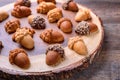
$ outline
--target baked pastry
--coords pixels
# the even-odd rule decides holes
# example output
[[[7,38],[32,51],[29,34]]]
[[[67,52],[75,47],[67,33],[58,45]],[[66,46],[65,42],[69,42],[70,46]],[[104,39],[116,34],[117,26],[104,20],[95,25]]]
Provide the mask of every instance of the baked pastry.
[[[49,11],[57,7],[56,6],[54,3],[50,2],[42,2],[38,5],[37,9],[37,13],[45,14]]]
[[[57,23],[58,26],[63,32],[68,33],[72,32],[72,23],[70,19],[66,18],[61,18]]]
[[[30,61],[28,56],[26,52],[22,49],[18,49],[20,48],[12,50],[11,50],[9,54],[9,62],[13,65],[14,64],[21,68],[22,68],[26,69],[30,67]]]
[[[56,3],[56,1],[54,0],[37,0],[37,2],[38,4],[42,2],[49,2]]]
[[[83,21],[79,23],[75,28],[75,32],[79,35],[87,35],[94,32],[98,31],[98,29],[97,25],[91,22],[90,22]]]
[[[77,12],[79,10],[77,4],[72,0],[67,0],[64,4],[63,2],[62,8],[65,10],[69,10],[75,12]]]
[[[0,41],[0,53],[3,47],[2,41]]]
[[[91,18],[90,13],[88,9],[84,8],[85,9],[78,9],[80,10],[76,13],[75,20],[75,21],[79,22],[82,21],[87,20]]]
[[[36,17],[32,15],[28,17],[28,21],[30,24],[32,28],[37,29],[45,29],[46,25],[45,23],[45,19],[40,16],[36,16]]]
[[[56,45],[52,45],[47,48],[46,55],[46,64],[52,66],[50,65],[54,66],[57,65],[64,60],[64,49],[58,44],[54,44]]]
[[[31,6],[31,1],[29,0],[17,0],[14,5],[15,6],[19,6],[17,5],[29,7]]]
[[[61,17],[62,19],[62,10],[58,8],[57,8],[50,10],[47,14],[48,21],[51,23],[58,21]]]
[[[8,18],[9,16],[9,15],[6,11],[0,10],[0,22],[1,22]]]
[[[13,20],[8,20],[10,21],[6,22],[5,27],[6,32],[9,33],[14,33],[18,27],[19,29],[20,27],[20,21],[17,19],[11,19]]]
[[[19,18],[27,17],[27,16],[31,15],[31,11],[30,8],[26,7],[27,6],[23,6],[17,5],[19,6],[15,6],[11,13],[12,15],[13,16]]]
[[[33,38],[32,38],[35,32],[34,30],[26,27],[22,28],[18,28],[14,34],[12,38],[13,40],[14,41],[21,44],[22,46],[28,49],[33,49],[34,45],[34,41]]]
[[[64,41],[64,39],[63,35],[59,32],[55,30],[51,29],[47,29],[45,30],[40,34],[40,38],[44,41],[48,43],[59,43]]]
[[[74,37],[73,37],[69,39],[68,43],[68,47],[73,50],[77,53],[81,55],[86,55],[88,51],[87,50],[86,46],[83,40],[83,39],[78,36]]]

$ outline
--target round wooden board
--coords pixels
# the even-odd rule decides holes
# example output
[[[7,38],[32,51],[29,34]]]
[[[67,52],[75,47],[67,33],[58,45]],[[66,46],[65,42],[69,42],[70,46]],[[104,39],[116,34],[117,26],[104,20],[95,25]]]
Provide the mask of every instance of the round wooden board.
[[[46,23],[47,25],[46,29],[51,28],[59,31],[64,35],[65,39],[66,40],[62,43],[60,44],[64,47],[65,51],[65,59],[60,65],[53,67],[46,65],[45,60],[45,54],[46,48],[49,44],[44,43],[39,37],[40,33],[44,30],[36,30],[36,32],[33,39],[35,40],[35,48],[32,50],[26,50],[30,58],[31,65],[29,69],[26,70],[10,64],[8,59],[9,51],[22,46],[20,46],[20,45],[14,42],[13,42],[11,38],[13,34],[10,34],[10,35],[5,31],[4,26],[7,21],[14,18],[15,17],[11,16],[11,11],[13,8],[14,3],[1,7],[0,10],[6,10],[9,14],[10,15],[9,18],[0,24],[0,34],[1,38],[0,39],[3,43],[4,47],[1,52],[0,59],[0,67],[1,73],[0,77],[3,77],[11,80],[11,78],[20,80],[27,79],[39,80],[43,79],[44,80],[48,79],[57,80],[57,76],[59,76],[59,78],[66,78],[71,76],[71,74],[78,70],[81,70],[91,63],[96,54],[100,51],[101,48],[104,35],[104,32],[101,21],[90,9],[90,14],[92,18],[91,21],[97,25],[99,30],[98,31],[97,33],[92,34],[88,36],[82,36],[83,39],[87,47],[88,51],[88,55],[85,56],[79,55],[67,47],[67,42],[70,37],[76,36],[75,32],[74,31],[74,27],[79,23],[75,22],[74,17],[76,13],[75,13],[68,11],[63,10],[61,7],[61,3],[63,3],[63,1],[62,0],[60,1],[57,0],[57,7],[61,8],[62,10],[64,18],[65,17],[70,18],[73,24],[73,32],[70,34],[66,34],[62,32],[62,31],[58,29],[56,23],[52,23],[52,24],[48,22],[46,15],[38,14],[37,14],[36,9],[37,5],[36,0],[31,0],[32,4],[31,8],[32,12],[33,15],[39,15],[46,19]],[[28,24],[27,18],[20,18],[21,26],[22,27],[26,26],[29,27],[31,26]],[[87,8],[83,6],[78,4],[79,8]]]

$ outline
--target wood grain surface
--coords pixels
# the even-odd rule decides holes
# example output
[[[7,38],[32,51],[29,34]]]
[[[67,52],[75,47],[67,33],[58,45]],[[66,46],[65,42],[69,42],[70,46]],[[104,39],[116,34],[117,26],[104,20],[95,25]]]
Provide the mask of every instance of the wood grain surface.
[[[120,45],[119,47],[120,43],[120,0],[74,0],[77,2],[83,5],[88,7],[89,8],[95,13],[102,19],[105,31],[105,37],[102,51],[99,56],[93,63],[93,64],[89,66],[86,70],[80,72],[76,72],[70,80],[120,80]],[[0,6],[2,6],[15,1],[16,0],[0,0]],[[0,80],[4,80],[5,79],[0,79]]]

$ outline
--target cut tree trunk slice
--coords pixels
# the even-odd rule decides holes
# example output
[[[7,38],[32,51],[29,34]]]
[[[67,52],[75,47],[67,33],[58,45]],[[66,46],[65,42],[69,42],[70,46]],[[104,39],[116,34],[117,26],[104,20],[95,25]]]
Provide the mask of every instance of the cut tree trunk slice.
[[[71,77],[76,71],[80,71],[86,68],[93,60],[99,52],[100,52],[103,40],[104,34],[103,26],[101,21],[99,17],[97,16],[90,10],[90,14],[92,18],[91,21],[97,25],[98,27],[98,32],[91,34],[87,36],[82,36],[83,39],[87,47],[88,51],[88,55],[85,56],[79,55],[67,47],[68,38],[75,36],[76,36],[75,32],[74,31],[74,27],[79,23],[75,22],[74,17],[76,13],[74,12],[67,11],[63,10],[63,15],[68,18],[70,18],[73,24],[73,32],[70,34],[68,34],[62,33],[63,32],[59,29],[58,28],[56,23],[49,23],[46,17],[46,15],[36,13],[36,9],[37,5],[38,5],[36,0],[30,0],[32,1],[32,5],[31,7],[33,16],[34,15],[39,15],[46,19],[47,29],[50,28],[52,28],[58,30],[64,35],[65,41],[60,45],[64,46],[65,52],[65,59],[62,63],[57,66],[53,67],[46,65],[45,60],[45,52],[46,48],[49,44],[43,42],[39,37],[39,34],[43,31],[39,30],[36,30],[36,33],[34,37],[33,38],[35,42],[35,49],[31,50],[26,50],[29,56],[31,64],[30,68],[25,70],[18,67],[10,64],[8,59],[9,51],[22,46],[12,41],[11,36],[12,38],[12,34],[10,35],[7,34],[4,30],[4,26],[7,20],[12,19],[15,17],[11,16],[5,21],[1,23],[0,24],[0,28],[1,36],[2,36],[0,39],[3,43],[4,47],[1,52],[0,59],[0,77],[10,80],[49,80],[58,80],[58,78],[61,80]],[[7,5],[0,8],[0,10],[5,10],[9,12],[9,15],[13,7],[13,5],[14,3]],[[21,18],[20,20],[22,25],[20,26],[26,26],[30,27],[30,25],[28,23],[27,18]],[[62,2],[63,4],[63,0],[57,0],[57,7],[59,7],[62,9],[61,4]],[[79,8],[87,8],[83,6],[79,4],[78,4]],[[44,44],[41,44],[42,43]]]

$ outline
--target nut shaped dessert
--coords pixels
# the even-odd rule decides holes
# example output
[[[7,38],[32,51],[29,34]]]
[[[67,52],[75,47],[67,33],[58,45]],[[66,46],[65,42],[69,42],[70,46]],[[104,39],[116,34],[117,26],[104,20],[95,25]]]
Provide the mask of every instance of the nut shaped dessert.
[[[58,44],[54,44],[56,45],[52,45],[47,48],[46,55],[46,64],[50,66],[54,66],[57,65],[64,60],[64,49]]]
[[[87,49],[85,44],[83,40],[81,40],[83,39],[78,36],[75,37],[73,37],[69,39],[68,43],[68,47],[73,50],[77,53],[81,55],[86,55],[87,53]]]
[[[18,28],[14,34],[13,37],[13,41],[14,41],[21,44],[22,46],[28,49],[33,49],[34,47],[34,42],[33,38],[32,38],[34,33],[35,33],[33,29],[28,28],[24,27],[25,28]]]
[[[10,34],[10,33],[14,33],[17,29],[18,28],[20,28],[20,21],[17,19],[11,19],[13,20],[8,20],[10,21],[6,22],[5,27],[6,32]]]
[[[72,12],[77,12],[79,10],[77,4],[72,0],[68,0],[67,2],[63,3],[62,8],[65,10],[74,11]]]
[[[9,14],[5,11],[1,10],[0,13],[0,22],[1,22],[8,18],[9,16]]]
[[[54,0],[37,0],[37,2],[38,4],[42,2],[49,2],[56,3],[56,1]]]
[[[31,1],[29,0],[17,0],[14,5],[15,6],[19,6],[17,5],[29,7],[31,6]]]
[[[48,43],[59,43],[64,41],[64,39],[63,35],[59,32],[52,29],[48,29],[44,30],[40,35],[40,38],[44,41]]]
[[[27,16],[31,15],[31,9],[25,6],[21,6],[17,5],[19,6],[15,6],[11,13],[12,15],[13,16],[19,18],[27,17]]]
[[[98,29],[97,25],[91,22],[90,22],[83,21],[79,23],[75,28],[75,32],[79,35],[89,35],[91,33],[98,31]]]
[[[66,18],[61,18],[57,23],[58,27],[65,33],[71,33],[72,31],[72,23],[70,19]]]
[[[38,5],[37,9],[37,13],[45,14],[49,11],[57,7],[56,6],[54,3],[50,2],[42,2]]]
[[[35,16],[32,15],[28,17],[28,20],[32,28],[37,29],[45,29],[46,25],[45,23],[45,19],[40,16],[33,17]]]
[[[13,65],[14,64],[21,68],[22,68],[26,69],[30,67],[30,61],[28,56],[26,52],[22,49],[13,49],[15,50],[11,50],[9,54],[9,62]]]
[[[76,21],[78,22],[90,19],[91,18],[90,13],[88,9],[78,9],[80,10],[76,13],[75,20]]]
[[[57,8],[50,10],[47,14],[48,21],[51,23],[58,21],[61,17],[62,19],[63,14],[62,16],[62,10],[58,8]]]

